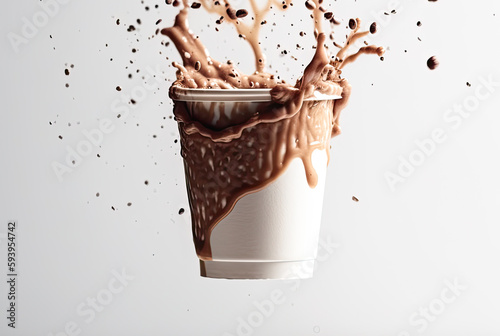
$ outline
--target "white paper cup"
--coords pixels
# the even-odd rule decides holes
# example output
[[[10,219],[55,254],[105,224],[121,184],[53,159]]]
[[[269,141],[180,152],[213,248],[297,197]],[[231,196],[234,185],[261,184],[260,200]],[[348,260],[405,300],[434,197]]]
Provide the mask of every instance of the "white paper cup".
[[[262,190],[247,195],[238,200],[232,211],[215,226],[211,233],[210,241],[212,260],[200,260],[201,275],[205,277],[233,279],[291,279],[312,277],[314,261],[317,254],[328,154],[327,149],[313,151],[312,162],[318,176],[318,183],[314,189],[309,186],[301,158],[294,158],[283,174]],[[269,89],[225,90],[176,89],[175,100],[186,102],[191,117],[208,126],[221,127],[220,119],[232,121],[230,112],[233,111],[234,104],[247,104],[246,115],[237,116],[238,121],[249,119],[261,105],[272,102]],[[214,108],[222,113],[228,113],[227,118],[215,117],[211,120],[204,119],[201,111],[206,111],[207,106]],[[340,99],[340,96],[326,96],[317,93],[315,97],[307,99],[316,101]]]

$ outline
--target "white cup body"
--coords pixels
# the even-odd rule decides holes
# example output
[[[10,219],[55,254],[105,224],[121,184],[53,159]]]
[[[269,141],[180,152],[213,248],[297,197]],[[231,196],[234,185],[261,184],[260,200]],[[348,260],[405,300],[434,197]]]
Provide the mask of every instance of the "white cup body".
[[[314,189],[309,186],[302,161],[298,158],[294,159],[284,173],[264,189],[241,198],[236,204],[231,213],[215,226],[211,235],[212,261],[202,261],[202,275],[209,277],[222,278],[267,279],[305,278],[312,277],[314,259],[316,258],[320,228],[328,156],[325,150],[313,153],[313,164],[318,175],[318,184]]]

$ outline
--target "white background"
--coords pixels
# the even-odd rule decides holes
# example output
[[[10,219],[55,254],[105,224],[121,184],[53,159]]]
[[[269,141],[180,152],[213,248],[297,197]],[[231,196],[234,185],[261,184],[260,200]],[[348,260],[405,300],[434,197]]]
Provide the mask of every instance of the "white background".
[[[5,2],[0,15],[1,48],[0,193],[0,335],[309,335],[374,336],[440,335],[500,335],[499,206],[499,85],[487,89],[482,81],[499,82],[500,3],[492,0],[416,1],[325,1],[339,18],[361,17],[366,25],[377,19],[381,31],[369,39],[388,48],[384,62],[375,57],[364,57],[343,72],[354,88],[351,103],[342,117],[343,134],[332,141],[332,160],[328,173],[321,238],[326,247],[313,279],[295,283],[280,281],[226,281],[201,278],[191,236],[190,222],[176,127],[167,90],[175,75],[170,63],[180,58],[173,48],[160,45],[168,38],[152,37],[157,19],[164,19],[159,28],[170,25],[178,9],[148,0],[104,1],[67,1],[58,10],[15,50],[9,40],[9,32],[22,36],[23,25],[41,12],[40,0]],[[269,18],[263,34],[269,62],[286,80],[295,80],[312,54],[312,25],[300,0],[284,18],[281,12]],[[203,38],[214,58],[240,60],[242,69],[249,72],[253,61],[244,41],[237,41],[232,28],[225,26],[219,34],[214,31],[214,18],[199,10],[191,14],[192,29]],[[17,322],[15,331],[7,327],[6,230],[9,219],[18,221],[18,253]],[[82,132],[98,129],[100,120],[108,118],[113,129],[59,181],[53,169],[54,162],[65,163],[69,148],[76,149],[86,139]],[[420,159],[414,170],[391,188],[386,178],[389,171],[397,175],[400,161]],[[441,129],[446,139],[429,154],[419,155],[416,142],[431,138],[432,132]],[[153,90],[142,89],[147,68],[158,69],[157,80],[145,80]],[[133,107],[120,100],[141,91],[147,94]],[[441,64],[437,70],[429,71],[425,61],[436,54]],[[254,303],[266,304],[279,297],[265,317]],[[456,109],[465,104],[471,111],[469,117],[457,118]],[[126,272],[128,279],[117,282],[116,273]],[[129,23],[136,25],[136,32],[126,32]],[[375,14],[395,9],[397,14]],[[69,77],[63,71],[73,63]],[[97,297],[95,309],[87,304]],[[282,49],[293,51],[281,57]],[[297,43],[306,50],[294,50]],[[309,34],[299,37],[301,29]]]

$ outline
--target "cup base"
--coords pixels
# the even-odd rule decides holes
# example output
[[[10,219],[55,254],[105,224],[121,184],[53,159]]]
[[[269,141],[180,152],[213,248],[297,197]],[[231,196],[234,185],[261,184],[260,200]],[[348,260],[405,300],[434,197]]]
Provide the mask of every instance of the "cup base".
[[[208,261],[200,260],[200,275],[203,277],[225,279],[307,279],[313,277],[314,263],[314,259],[309,260],[293,261],[264,262],[220,261]]]

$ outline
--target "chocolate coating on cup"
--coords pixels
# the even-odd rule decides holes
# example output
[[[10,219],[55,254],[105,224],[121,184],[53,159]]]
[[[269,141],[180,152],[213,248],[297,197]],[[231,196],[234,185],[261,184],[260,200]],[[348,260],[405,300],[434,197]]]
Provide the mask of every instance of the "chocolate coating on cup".
[[[331,100],[321,101],[303,101],[303,92],[287,104],[271,103],[259,113],[259,117],[250,119],[246,123],[227,128],[222,131],[215,131],[190,118],[186,102],[176,102],[174,112],[177,118],[181,137],[181,145],[185,168],[187,188],[191,210],[194,240],[198,256],[204,260],[211,260],[210,236],[213,229],[232,210],[239,199],[248,194],[261,190],[277,179],[288,167],[292,160],[298,158],[302,160],[309,187],[314,188],[318,182],[318,177],[312,162],[312,153],[316,150],[324,150],[329,154],[329,144],[334,128],[336,115],[333,113],[335,101]]]

